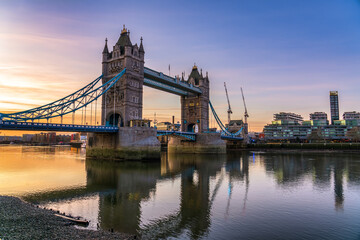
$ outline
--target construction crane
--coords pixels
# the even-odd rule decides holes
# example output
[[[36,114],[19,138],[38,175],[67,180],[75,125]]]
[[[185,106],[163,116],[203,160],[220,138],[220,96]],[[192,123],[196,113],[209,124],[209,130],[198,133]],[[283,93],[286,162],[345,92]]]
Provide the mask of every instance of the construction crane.
[[[245,124],[247,124],[247,118],[250,116],[248,114],[246,105],[244,96],[243,91],[241,86],[241,90],[243,102],[245,110],[244,114]]]
[[[232,112],[229,99],[227,89],[225,81],[224,84],[227,100],[228,102],[228,111],[227,109],[228,117],[228,124],[230,124],[231,116]]]

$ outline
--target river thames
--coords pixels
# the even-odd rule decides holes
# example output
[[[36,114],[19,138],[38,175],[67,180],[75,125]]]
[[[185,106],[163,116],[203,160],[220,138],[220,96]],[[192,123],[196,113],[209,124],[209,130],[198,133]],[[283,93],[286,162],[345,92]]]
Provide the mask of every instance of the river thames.
[[[88,229],[92,230],[101,229],[140,235],[144,239],[170,238],[175,239],[360,239],[360,155],[356,153],[345,153],[253,152],[247,151],[224,155],[169,155],[163,152],[161,162],[103,162],[86,159],[84,149],[75,149],[68,147],[45,147],[7,146],[0,146],[0,195],[18,196],[29,202],[74,216],[81,216],[90,221]]]

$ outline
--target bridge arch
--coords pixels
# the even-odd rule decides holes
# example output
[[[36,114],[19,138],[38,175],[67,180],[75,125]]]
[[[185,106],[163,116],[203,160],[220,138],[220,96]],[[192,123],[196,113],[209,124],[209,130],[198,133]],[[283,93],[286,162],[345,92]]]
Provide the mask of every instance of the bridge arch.
[[[115,112],[111,112],[107,114],[106,121],[106,125],[122,127],[124,127],[124,120],[121,113],[116,112],[114,113]]]
[[[187,132],[195,132],[195,124],[193,123],[191,123],[187,125]]]

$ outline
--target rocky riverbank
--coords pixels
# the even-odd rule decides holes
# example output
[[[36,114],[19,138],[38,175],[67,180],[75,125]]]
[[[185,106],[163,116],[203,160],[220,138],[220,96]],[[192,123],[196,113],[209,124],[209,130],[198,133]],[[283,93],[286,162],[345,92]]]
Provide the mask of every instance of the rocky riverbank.
[[[0,196],[0,239],[4,240],[11,239],[70,239],[74,240],[81,239],[135,239],[136,237],[125,234],[103,231],[101,230],[97,231],[93,231],[75,228],[71,221],[55,216],[52,211],[38,208],[15,197]]]

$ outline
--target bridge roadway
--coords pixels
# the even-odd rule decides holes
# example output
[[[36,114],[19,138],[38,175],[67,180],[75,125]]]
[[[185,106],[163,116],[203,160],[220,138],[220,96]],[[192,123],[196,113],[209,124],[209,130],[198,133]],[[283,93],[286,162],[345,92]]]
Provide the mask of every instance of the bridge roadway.
[[[163,91],[167,92],[181,96],[186,96],[190,93],[195,94],[200,94],[202,93],[201,89],[188,83],[172,77],[166,75],[161,72],[156,71],[146,67],[144,67],[144,85],[150,87]]]
[[[0,119],[0,130],[12,130],[35,131],[46,131],[69,132],[101,132],[114,133],[118,132],[119,128],[118,127],[108,126],[102,126],[82,125],[68,124],[46,123],[23,122],[7,121],[1,121]]]
[[[41,123],[27,122],[5,121],[0,121],[0,130],[11,130],[34,131],[45,131],[68,132],[83,132],[106,133],[115,133],[119,131],[119,127],[96,125],[98,126],[88,125],[62,124],[52,123]],[[196,133],[192,132],[171,131],[161,130],[157,130],[157,136],[172,135],[181,137],[191,141],[196,141]],[[222,140],[243,140],[243,138],[231,136],[221,135]]]

